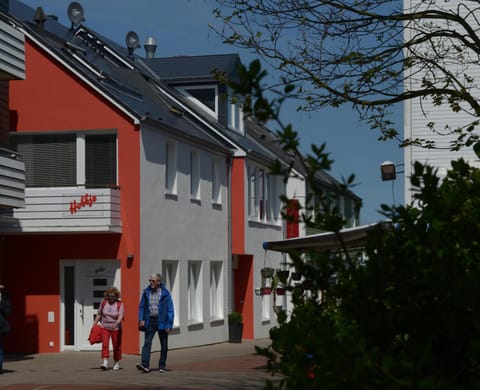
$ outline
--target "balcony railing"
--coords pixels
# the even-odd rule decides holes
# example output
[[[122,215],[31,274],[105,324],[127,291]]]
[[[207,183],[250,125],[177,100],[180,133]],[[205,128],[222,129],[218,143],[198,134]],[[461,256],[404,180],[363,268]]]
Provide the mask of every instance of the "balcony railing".
[[[25,166],[19,155],[12,151],[6,149],[0,148],[0,208],[19,208],[25,206]]]
[[[0,80],[4,80],[25,79],[25,46],[24,41],[25,39],[23,34],[2,20],[0,20]]]
[[[0,233],[13,233],[17,232],[32,233],[49,233],[56,232],[60,233],[75,232],[101,232],[120,233],[122,229],[120,210],[120,190],[107,188],[96,189],[74,188],[56,188],[26,188],[25,193],[25,208],[21,209],[0,211]]]

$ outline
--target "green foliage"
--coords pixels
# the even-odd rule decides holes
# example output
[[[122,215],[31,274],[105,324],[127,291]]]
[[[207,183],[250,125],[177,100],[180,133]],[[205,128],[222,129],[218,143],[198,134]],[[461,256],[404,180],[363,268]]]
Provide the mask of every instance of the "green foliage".
[[[239,324],[243,323],[243,318],[241,313],[237,312],[232,312],[228,314],[228,323],[233,324]]]
[[[294,290],[294,308],[289,319],[285,314],[279,316],[279,325],[271,330],[272,345],[260,352],[268,357],[270,369],[286,376],[279,388],[301,389],[471,389],[480,388],[480,251],[480,170],[470,167],[464,160],[452,161],[452,167],[444,180],[440,181],[431,167],[416,163],[412,182],[416,190],[415,201],[417,206],[383,207],[384,213],[392,222],[387,226],[380,226],[370,234],[366,249],[368,261],[352,258],[346,260],[338,254],[312,254],[306,263],[298,254],[292,253],[293,262],[303,275],[312,292],[311,298]],[[322,291],[322,297],[318,300],[317,291]],[[336,276],[336,282],[332,284],[332,276]]]
[[[382,205],[383,214],[391,222],[372,231],[365,246],[366,257],[348,252],[338,236],[341,249],[338,253],[291,253],[291,268],[302,275],[302,281],[286,280],[287,288],[292,294],[292,313],[278,312],[278,325],[271,330],[271,346],[257,351],[267,357],[271,372],[283,374],[281,382],[268,383],[266,388],[309,389],[480,389],[480,171],[459,160],[454,162],[446,177],[441,181],[432,167],[415,163],[410,181],[416,191],[413,205],[394,207]],[[425,9],[401,9],[401,3],[389,1],[342,2],[337,0],[322,2],[272,2],[216,0],[225,7],[215,11],[227,27],[220,32],[232,44],[253,49],[276,66],[286,76],[278,85],[289,86],[275,91],[273,99],[265,97],[265,72],[257,61],[240,70],[240,81],[228,85],[245,98],[248,116],[262,123],[273,122],[279,126],[278,136],[286,152],[300,159],[304,165],[307,183],[314,195],[307,199],[308,206],[300,211],[306,226],[337,233],[345,224],[335,204],[336,197],[354,184],[353,176],[328,194],[315,181],[318,171],[330,169],[331,160],[324,146],[314,147],[304,160],[298,152],[298,135],[291,125],[284,125],[279,118],[283,101],[293,96],[302,98],[306,104],[300,109],[315,110],[326,105],[335,106],[350,102],[380,135],[379,140],[398,137],[393,123],[387,119],[389,106],[398,102],[419,98],[428,99],[436,105],[447,105],[452,112],[466,111],[471,114],[471,122],[444,128],[445,132],[457,136],[450,146],[453,151],[469,145],[480,156],[479,136],[475,133],[480,115],[480,103],[471,93],[475,80],[466,67],[462,78],[454,77],[449,67],[472,54],[471,70],[477,68],[478,46],[464,44],[478,41],[477,1],[465,1],[461,7],[443,8],[435,2],[420,2]],[[403,141],[401,146],[412,145],[435,148],[433,140],[417,138]],[[401,87],[419,75],[426,75],[414,90]],[[275,172],[289,177],[292,168],[276,163]],[[296,33],[285,48],[280,43],[280,38]],[[426,118],[428,129],[439,131],[431,118]],[[403,28],[409,31],[411,38],[404,41]],[[426,44],[432,48],[431,52],[424,50]]]
[[[465,112],[469,114],[458,118],[460,132],[450,129],[435,128],[433,132],[452,135],[449,146],[453,150],[479,142],[478,136],[465,129],[473,127],[477,128],[480,115],[480,104],[477,98],[479,42],[479,4],[477,0],[463,0],[458,7],[439,1],[415,1],[404,3],[395,0],[329,1],[303,0],[262,1],[254,0],[215,0],[220,6],[213,12],[221,24],[219,30],[212,27],[225,42],[258,54],[283,79],[273,82],[271,88],[279,88],[283,85],[296,85],[285,90],[302,101],[301,110],[314,111],[326,106],[335,107],[348,104],[379,133],[379,140],[401,139],[401,133],[392,121],[391,108],[401,102],[418,99],[444,108],[452,113]],[[404,139],[403,144],[437,147],[434,141],[426,139]],[[267,102],[259,100],[259,105]]]
[[[380,226],[370,234],[365,249],[367,258],[348,252],[339,235],[340,251],[336,253],[291,253],[291,268],[303,276],[301,281],[286,280],[287,288],[292,294],[293,310],[289,315],[281,310],[278,314],[278,325],[271,330],[271,346],[257,351],[268,358],[268,364],[273,373],[282,373],[282,382],[268,383],[267,388],[308,389],[480,389],[480,231],[480,170],[470,167],[464,160],[452,161],[452,168],[441,181],[432,167],[416,163],[410,180],[415,191],[413,205],[393,207],[382,205],[383,213],[391,223]],[[330,168],[331,161],[324,147],[312,147],[312,152],[303,159],[307,182],[316,202],[300,210],[305,225],[337,233],[345,224],[335,203],[336,197],[353,184],[353,176],[340,186],[327,193],[316,181],[316,173]],[[251,115],[280,125],[279,136],[286,152],[301,158],[297,150],[298,136],[291,126],[284,126],[278,117],[283,97],[274,100],[275,109],[265,109],[256,99],[265,100],[262,89],[253,85]],[[263,75],[261,68],[254,65],[247,77]],[[287,177],[292,171],[277,163],[275,168]],[[286,206],[290,200],[284,196],[283,200]],[[251,89],[243,89],[242,93],[251,93]]]

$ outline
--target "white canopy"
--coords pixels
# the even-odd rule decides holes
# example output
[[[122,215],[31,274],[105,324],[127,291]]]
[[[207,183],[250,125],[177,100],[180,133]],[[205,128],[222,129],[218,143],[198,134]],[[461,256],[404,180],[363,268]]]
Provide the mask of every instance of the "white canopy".
[[[334,232],[324,232],[326,233],[315,234],[302,237],[293,238],[277,241],[263,242],[263,249],[268,250],[282,252],[286,252],[290,250],[313,250],[321,252],[340,249],[340,242],[336,233]],[[355,248],[362,247],[369,231],[380,225],[386,224],[384,222],[377,223],[350,228],[343,229],[338,233],[342,238],[347,248]]]

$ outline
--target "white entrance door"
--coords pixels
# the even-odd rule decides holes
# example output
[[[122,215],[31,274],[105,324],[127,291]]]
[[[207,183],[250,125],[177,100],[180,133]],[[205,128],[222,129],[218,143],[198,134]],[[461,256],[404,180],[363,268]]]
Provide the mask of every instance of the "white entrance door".
[[[105,290],[113,286],[120,288],[120,262],[117,260],[74,260],[61,262],[62,292],[62,331],[61,336],[63,350],[69,349],[78,351],[81,350],[101,350],[101,344],[90,345],[88,338],[93,322],[99,306],[103,298]]]

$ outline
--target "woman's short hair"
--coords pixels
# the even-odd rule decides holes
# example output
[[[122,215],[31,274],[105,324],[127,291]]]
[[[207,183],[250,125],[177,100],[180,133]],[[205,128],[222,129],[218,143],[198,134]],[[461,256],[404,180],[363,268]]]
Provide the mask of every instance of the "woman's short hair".
[[[115,295],[116,299],[120,299],[120,295],[121,296],[119,289],[115,287],[111,287],[105,291],[104,296],[107,297],[109,295]]]

